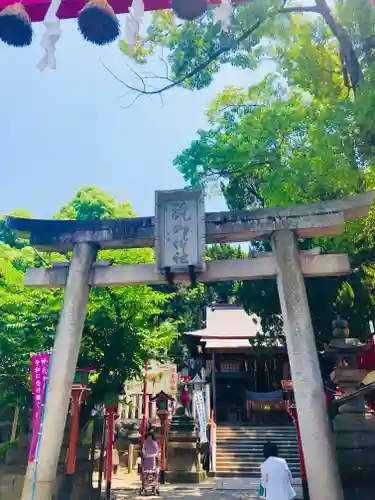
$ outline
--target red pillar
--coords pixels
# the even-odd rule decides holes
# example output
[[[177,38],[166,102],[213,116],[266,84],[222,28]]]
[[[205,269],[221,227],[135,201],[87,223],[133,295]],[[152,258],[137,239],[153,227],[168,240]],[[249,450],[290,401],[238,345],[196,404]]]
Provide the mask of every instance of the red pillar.
[[[165,480],[166,460],[166,448],[165,444],[166,438],[166,429],[168,418],[168,414],[160,414],[159,416],[161,425],[160,434],[160,478],[161,484],[164,484]]]
[[[111,487],[113,467],[113,441],[114,419],[114,408],[109,406],[107,409],[108,414],[107,417],[107,436],[106,471],[106,500],[110,500],[111,496]]]
[[[69,445],[67,461],[67,475],[73,475],[75,471],[76,456],[78,439],[79,423],[80,404],[79,400],[80,396],[80,392],[72,390],[72,416]]]
[[[292,415],[293,421],[295,425],[297,433],[297,438],[299,455],[300,465],[301,478],[304,483],[307,479],[306,471],[303,452],[299,424],[296,409],[291,410],[294,414],[294,417],[292,413]]]
[[[146,434],[147,426],[147,383],[148,365],[148,361],[146,361],[144,367],[145,374],[144,375],[143,397],[143,416],[141,432],[141,442],[143,445]]]

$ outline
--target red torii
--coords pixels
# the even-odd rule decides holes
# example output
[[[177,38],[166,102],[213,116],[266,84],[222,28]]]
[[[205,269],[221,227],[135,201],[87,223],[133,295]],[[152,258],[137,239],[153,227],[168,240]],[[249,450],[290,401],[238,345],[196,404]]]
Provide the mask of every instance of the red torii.
[[[32,22],[39,22],[43,21],[51,2],[50,0],[23,0],[22,4],[26,10],[30,17]],[[63,1],[57,13],[57,17],[60,19],[64,19],[77,18],[78,14],[83,7],[87,4],[86,0],[63,0]],[[172,0],[144,0],[145,8],[146,11],[168,10],[172,8]],[[107,0],[117,14],[128,13],[132,2],[131,0]],[[4,8],[19,2],[15,0],[0,0],[0,11]],[[208,0],[208,3],[214,5],[220,4],[220,0]],[[244,3],[250,0],[232,0],[232,3]]]

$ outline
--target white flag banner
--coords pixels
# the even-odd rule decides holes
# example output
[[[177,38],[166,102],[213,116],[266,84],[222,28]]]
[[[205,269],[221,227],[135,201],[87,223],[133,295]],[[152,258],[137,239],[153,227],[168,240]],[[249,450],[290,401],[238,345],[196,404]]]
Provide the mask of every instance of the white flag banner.
[[[195,394],[195,398],[196,412],[197,417],[199,426],[199,431],[200,439],[201,443],[207,443],[207,424],[208,424],[206,412],[206,406],[204,401],[203,392],[198,390]]]

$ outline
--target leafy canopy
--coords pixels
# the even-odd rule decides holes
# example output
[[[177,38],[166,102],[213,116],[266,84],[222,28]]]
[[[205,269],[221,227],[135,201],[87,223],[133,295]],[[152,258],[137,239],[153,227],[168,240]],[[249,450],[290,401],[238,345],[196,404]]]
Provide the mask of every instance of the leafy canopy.
[[[126,379],[139,373],[145,361],[153,356],[163,347],[167,352],[177,335],[176,320],[161,315],[175,295],[154,290],[147,286],[128,286],[120,288],[93,289],[90,295],[79,360],[79,366],[93,365],[97,371],[96,382],[93,387],[93,401],[101,401],[106,390],[115,388]],[[30,353],[52,349],[63,293],[59,290],[36,290],[23,288],[23,274],[27,267],[50,265],[53,260],[65,260],[71,256],[39,254],[25,242],[9,231],[1,220],[0,233],[0,348],[2,355],[0,361],[0,386],[1,402],[9,404],[25,404],[30,402]],[[129,202],[119,203],[111,196],[95,187],[89,186],[79,190],[70,202],[63,206],[54,218],[84,219],[135,216]],[[154,253],[149,249],[131,249],[99,252],[98,259],[111,259],[117,264],[152,263]]]

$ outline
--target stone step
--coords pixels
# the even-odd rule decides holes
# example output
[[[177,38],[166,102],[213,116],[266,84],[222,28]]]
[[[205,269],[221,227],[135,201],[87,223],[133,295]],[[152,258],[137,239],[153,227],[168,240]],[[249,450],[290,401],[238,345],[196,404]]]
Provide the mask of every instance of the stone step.
[[[241,425],[240,424],[234,425],[222,425],[218,424],[217,428],[220,429],[234,429],[232,430],[242,429],[246,430],[251,429],[261,429],[265,430],[276,429],[282,430],[295,429],[295,425]]]
[[[248,434],[240,435],[236,434],[216,433],[217,438],[226,439],[238,439],[242,440],[257,439],[271,439],[286,440],[290,440],[297,441],[297,435],[295,434],[286,435],[276,434],[264,434],[266,433],[258,434]]]
[[[221,455],[237,457],[238,456],[248,456],[263,457],[263,450],[255,449],[245,449],[227,448],[217,447],[217,456]],[[292,457],[299,457],[298,450],[291,449],[285,451],[284,455]]]
[[[264,460],[263,451],[264,445],[268,442],[272,442],[278,445],[280,456],[285,458],[294,477],[299,479],[300,475],[300,468],[297,435],[295,428],[293,426],[287,427],[267,427],[241,426],[231,427],[218,427],[217,432],[216,476],[221,477],[254,477],[259,478],[260,474],[260,465]]]
[[[240,460],[236,460],[218,459],[217,457],[216,463],[217,467],[222,467],[220,468],[226,467],[230,468],[231,466],[235,466],[239,468],[242,468],[247,466],[248,465],[258,466],[264,461],[262,460],[259,461],[255,460],[248,460],[244,461]],[[291,468],[299,468],[299,460],[295,461],[287,460],[288,466]]]
[[[243,463],[239,464],[229,464],[221,465],[217,464],[216,469],[217,472],[222,471],[226,471],[247,472],[258,472],[259,474],[260,468],[260,464],[252,464]],[[293,475],[293,471],[298,472],[299,472],[298,467],[294,466],[295,467],[291,466],[290,469]]]
[[[296,428],[292,427],[288,428],[288,427],[283,428],[269,427],[266,428],[262,427],[247,427],[242,428],[238,427],[216,427],[216,431],[219,432],[278,432],[281,434],[286,434],[296,432]]]
[[[217,434],[216,433],[217,439],[225,439],[248,440],[254,440],[258,439],[269,440],[273,439],[282,440],[289,441],[287,440],[297,441],[297,436],[295,435],[290,435],[290,436],[271,434],[243,435]]]
[[[252,448],[247,449],[229,448],[217,447],[217,456],[220,454],[227,456],[256,456],[263,457],[263,449],[250,449]],[[288,456],[299,457],[298,449],[290,449],[285,452]]]
[[[219,453],[215,456],[217,461],[238,462],[244,462],[248,461],[263,462],[265,458],[261,455],[248,454],[244,455],[224,454]],[[289,455],[287,456],[283,456],[287,463],[299,463],[299,455]]]
[[[296,432],[296,428],[294,427],[216,427],[217,432],[280,432],[285,433],[292,432]]]
[[[270,435],[291,436],[295,436],[298,434],[297,433],[294,429],[291,431],[284,432],[271,430],[261,430],[263,431],[255,430],[242,431],[238,430],[221,430],[221,431],[217,429],[216,432],[217,434],[234,435],[244,436],[251,435]]]
[[[254,472],[248,471],[216,471],[214,475],[215,477],[222,478],[255,478],[260,481],[260,472],[259,470],[257,471],[252,471]],[[294,476],[295,478],[299,478],[299,476]],[[256,496],[254,497],[257,499],[260,497]],[[298,497],[296,498],[300,498],[302,497]]]
[[[244,438],[234,437],[216,436],[216,441],[219,442],[247,443],[261,442],[264,443],[272,441],[272,442],[283,443],[290,443],[296,446],[299,444],[297,438],[291,437],[291,438],[267,436],[263,437],[250,437]]]
[[[263,450],[264,445],[269,442],[267,440],[263,441],[251,441],[253,442],[245,441],[237,441],[230,439],[223,441],[220,439],[216,439],[216,445],[225,448],[237,448],[253,450],[260,449],[258,450]],[[296,449],[298,450],[298,444],[289,442],[290,443],[271,441],[276,444],[277,444],[278,448],[283,450]]]

